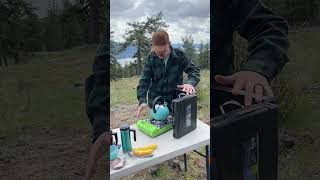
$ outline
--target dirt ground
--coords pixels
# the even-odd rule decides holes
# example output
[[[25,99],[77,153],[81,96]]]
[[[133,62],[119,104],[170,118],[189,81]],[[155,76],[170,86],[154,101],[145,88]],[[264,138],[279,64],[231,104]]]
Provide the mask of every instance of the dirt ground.
[[[45,129],[37,134],[38,135],[25,136],[14,142],[3,142],[6,140],[2,140],[0,148],[0,179],[75,179],[79,179],[84,174],[84,170],[86,159],[88,152],[88,138],[86,134],[79,136],[72,135],[65,132],[53,132],[45,128]]]
[[[39,131],[34,133],[34,134],[21,137],[17,140],[13,141],[6,139],[6,137],[0,137],[0,179],[24,179],[40,180],[47,179],[81,179],[85,172],[85,166],[87,159],[91,138],[91,134],[90,130],[82,130],[77,132],[65,130],[57,131],[50,130],[49,128],[44,127]],[[132,118],[131,115],[136,110],[136,106],[129,105],[127,106],[116,107],[111,109],[112,127],[118,127],[122,122],[131,123]],[[99,161],[97,172],[96,179],[104,179],[107,175],[105,170],[106,166],[103,162],[107,162],[106,159]],[[122,114],[120,116],[116,114]]]
[[[111,125],[111,129],[120,127],[123,123],[134,124],[135,122],[136,112],[138,107],[136,106],[138,105],[119,105],[112,108],[111,107],[110,113]]]

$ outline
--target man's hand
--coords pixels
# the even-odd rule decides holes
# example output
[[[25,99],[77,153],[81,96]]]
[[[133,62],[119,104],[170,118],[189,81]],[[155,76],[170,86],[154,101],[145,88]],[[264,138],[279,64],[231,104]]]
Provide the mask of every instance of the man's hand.
[[[268,97],[274,97],[272,90],[266,78],[262,75],[258,73],[250,71],[240,71],[230,76],[226,76],[218,75],[215,76],[215,80],[219,83],[225,85],[233,85],[232,93],[235,95],[239,95],[241,90],[244,89],[245,91],[245,105],[247,106],[252,104],[252,98],[255,98],[257,102],[261,102],[262,100],[263,95],[267,96]]]
[[[88,160],[87,165],[85,176],[85,180],[89,180],[92,178],[96,171],[96,167],[97,161],[101,158],[104,153],[104,149],[106,152],[107,147],[110,146],[111,141],[110,143],[111,137],[110,132],[105,132],[99,136],[92,146],[91,146]]]
[[[136,116],[136,118],[137,120],[140,116],[142,111],[143,111],[148,108],[148,105],[146,103],[142,103],[138,108]]]
[[[188,84],[185,84],[181,85],[177,85],[177,88],[182,89],[182,91],[186,92],[187,95],[191,94],[196,92],[194,87],[192,85]]]

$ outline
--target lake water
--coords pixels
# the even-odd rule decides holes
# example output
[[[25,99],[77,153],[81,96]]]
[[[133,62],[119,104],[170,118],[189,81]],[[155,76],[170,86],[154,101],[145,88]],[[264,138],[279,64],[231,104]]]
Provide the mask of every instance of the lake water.
[[[123,67],[127,64],[129,64],[129,63],[134,61],[136,59],[134,58],[120,58],[122,59],[117,59],[118,63],[119,62],[122,67]]]

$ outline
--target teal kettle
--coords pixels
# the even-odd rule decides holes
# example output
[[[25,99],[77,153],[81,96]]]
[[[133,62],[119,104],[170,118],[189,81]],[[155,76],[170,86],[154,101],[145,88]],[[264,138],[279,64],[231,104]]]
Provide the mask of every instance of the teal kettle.
[[[169,108],[167,106],[167,102],[160,96],[159,96],[155,98],[153,102],[153,106],[151,110],[150,111],[150,116],[156,120],[159,121],[165,120],[169,115]]]

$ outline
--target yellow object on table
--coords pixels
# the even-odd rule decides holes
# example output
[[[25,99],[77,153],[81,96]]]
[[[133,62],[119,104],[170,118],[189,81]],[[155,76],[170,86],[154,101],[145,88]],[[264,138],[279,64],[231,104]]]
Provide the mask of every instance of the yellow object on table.
[[[157,144],[152,144],[150,145],[138,148],[133,148],[133,150],[143,150],[152,149],[156,149],[157,148]]]
[[[133,154],[136,156],[144,156],[152,154],[155,149],[157,148],[157,145],[156,144],[152,144],[147,146],[137,148],[133,148]]]

